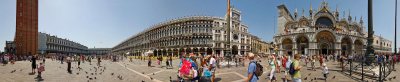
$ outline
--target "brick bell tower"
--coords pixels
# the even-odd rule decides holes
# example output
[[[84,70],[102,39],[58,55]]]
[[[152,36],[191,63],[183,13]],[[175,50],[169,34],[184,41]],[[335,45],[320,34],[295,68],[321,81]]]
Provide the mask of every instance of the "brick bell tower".
[[[17,0],[16,3],[17,3],[16,14],[16,31],[14,41],[15,41],[16,51],[16,55],[32,55],[37,53],[37,51],[38,45],[37,47],[38,41],[38,0]]]

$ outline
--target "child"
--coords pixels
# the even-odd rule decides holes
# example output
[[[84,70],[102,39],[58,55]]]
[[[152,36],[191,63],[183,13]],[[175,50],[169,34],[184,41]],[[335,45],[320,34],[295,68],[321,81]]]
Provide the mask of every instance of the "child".
[[[38,68],[38,76],[37,76],[40,80],[42,78],[41,75],[42,72],[46,70],[45,69],[43,63],[40,63],[40,66]]]
[[[323,63],[322,72],[325,79],[326,81],[327,77],[327,74],[329,74],[328,68],[325,63]]]

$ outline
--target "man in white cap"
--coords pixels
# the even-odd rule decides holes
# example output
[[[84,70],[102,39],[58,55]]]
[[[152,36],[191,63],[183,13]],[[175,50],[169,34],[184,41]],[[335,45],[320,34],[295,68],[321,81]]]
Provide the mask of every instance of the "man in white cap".
[[[326,80],[328,72],[329,74],[328,67],[326,65],[326,63],[323,63],[322,67],[323,65],[322,70],[324,72],[322,72],[325,79]]]
[[[255,72],[257,67],[255,66],[257,66],[256,63],[250,63],[248,67],[247,77],[246,82],[257,82],[258,79],[256,75],[255,77]],[[254,60],[255,55],[252,53],[248,53],[248,58],[250,61],[251,62],[256,62],[256,60]]]

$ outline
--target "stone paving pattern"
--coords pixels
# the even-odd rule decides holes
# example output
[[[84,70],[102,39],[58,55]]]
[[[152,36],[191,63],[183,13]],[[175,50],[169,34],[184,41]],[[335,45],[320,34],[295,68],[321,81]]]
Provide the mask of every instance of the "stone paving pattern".
[[[77,63],[75,62],[72,63],[73,70],[72,74],[68,73],[66,69],[67,65],[65,61],[63,65],[58,61],[54,61],[47,59],[45,63],[45,70],[42,74],[43,79],[42,82],[108,82],[143,82],[141,81],[150,82],[168,82],[171,80],[176,81],[179,60],[174,60],[173,63],[174,67],[171,69],[165,69],[165,62],[162,63],[162,65],[157,65],[155,61],[152,62],[153,67],[147,67],[147,61],[135,60],[131,63],[127,60],[120,62],[112,62],[107,60],[103,60],[100,67],[96,66],[97,60],[93,61],[91,65],[87,62],[81,62],[81,69],[77,69]],[[1,82],[32,82],[39,81],[35,78],[37,74],[31,76],[31,63],[28,61],[19,61],[14,64],[9,64],[0,66],[0,76]],[[246,74],[248,61],[246,61],[244,66],[235,67],[235,66],[220,68],[216,70],[216,82],[242,82],[246,79],[247,74]],[[338,64],[337,62],[328,62],[327,64],[330,70],[327,82],[357,82],[357,80],[352,79],[346,76],[340,72],[340,68],[337,68]],[[320,78],[322,78],[322,72],[319,68],[319,63],[316,63],[317,70],[315,72],[308,67],[303,67],[301,70],[302,74],[303,82],[326,82]],[[390,74],[386,82],[398,82],[399,78],[394,79],[393,77],[400,75],[400,67],[397,65],[396,67],[399,71],[395,71]],[[267,65],[265,60],[260,63],[266,68],[263,75],[260,77],[259,82],[269,82],[266,78],[269,72]],[[277,82],[282,82],[283,72],[277,74]],[[122,76],[122,79],[118,78],[118,76]]]

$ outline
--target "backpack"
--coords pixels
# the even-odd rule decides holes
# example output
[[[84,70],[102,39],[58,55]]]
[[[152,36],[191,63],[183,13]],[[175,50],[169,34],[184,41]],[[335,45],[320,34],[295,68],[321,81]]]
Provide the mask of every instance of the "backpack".
[[[289,70],[289,73],[290,75],[294,75],[296,71],[294,68],[294,62],[291,62]]]
[[[263,73],[263,66],[260,64],[256,62],[252,62],[250,63],[255,63],[256,65],[256,69],[254,73],[257,77],[261,76]]]
[[[189,75],[190,72],[192,68],[191,62],[189,60],[183,59],[182,60],[182,66],[181,66],[179,71],[180,75]]]

